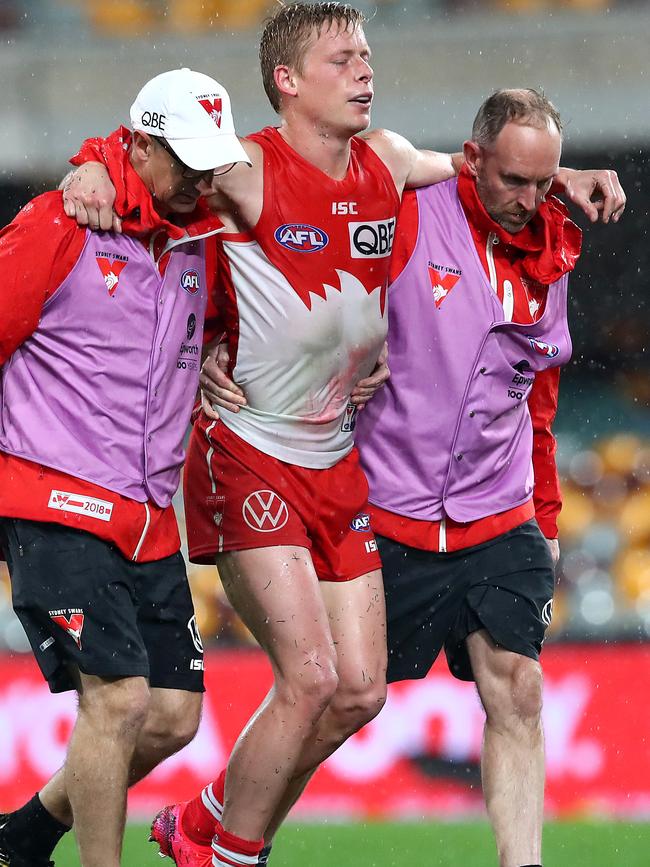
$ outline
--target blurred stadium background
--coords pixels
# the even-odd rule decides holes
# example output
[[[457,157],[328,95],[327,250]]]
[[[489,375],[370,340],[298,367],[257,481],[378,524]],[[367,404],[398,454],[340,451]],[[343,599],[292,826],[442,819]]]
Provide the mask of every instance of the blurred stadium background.
[[[642,0],[358,0],[372,17],[366,31],[374,53],[376,95],[373,122],[405,133],[418,145],[455,150],[469,132],[476,107],[498,86],[541,86],[561,110],[566,124],[565,164],[581,167],[612,166],[618,171],[629,197],[627,213],[617,227],[586,227],[584,255],[572,285],[573,360],[563,374],[556,430],[564,496],[556,610],[545,655],[549,817],[583,815],[644,820],[650,815],[649,707],[646,697],[650,674],[650,358],[646,347],[650,331],[648,213],[650,206],[649,4]],[[273,2],[258,0],[0,0],[0,223],[5,224],[30,197],[57,184],[66,170],[66,161],[86,135],[104,134],[127,119],[131,100],[145,79],[182,64],[212,74],[230,88],[239,132],[246,133],[274,121],[259,80],[256,50],[259,23]],[[426,681],[396,686],[379,720],[350,742],[320,771],[297,812],[308,819],[482,818],[478,764],[482,719],[472,687],[454,682],[440,664]],[[144,816],[161,803],[190,794],[225,758],[230,744],[268,683],[268,670],[225,599],[213,568],[192,567],[191,578],[201,628],[209,651],[207,712],[198,739],[132,794],[132,815]],[[50,697],[35,671],[22,630],[11,610],[7,575],[0,562],[0,805],[6,810],[31,794],[60,763],[75,709],[68,697]],[[599,842],[600,859],[583,846],[574,857],[563,842],[551,863],[647,865],[648,833],[641,824],[613,842],[611,859]],[[492,864],[489,848],[478,860],[446,854],[432,845],[427,864]],[[331,863],[360,864],[359,858],[331,852]],[[631,842],[643,839],[645,852],[637,856]],[[412,863],[397,857],[376,864]],[[219,699],[235,693],[234,705]]]

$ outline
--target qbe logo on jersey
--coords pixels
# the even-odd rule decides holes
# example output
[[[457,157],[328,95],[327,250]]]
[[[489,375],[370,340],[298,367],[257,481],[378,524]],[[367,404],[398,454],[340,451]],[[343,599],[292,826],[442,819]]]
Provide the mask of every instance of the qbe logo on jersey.
[[[268,490],[260,490],[249,495],[243,503],[242,512],[246,524],[252,529],[259,532],[272,532],[282,528],[288,521],[288,509],[286,503],[275,492]]]
[[[310,253],[319,251],[325,248],[329,242],[329,237],[323,230],[308,224],[285,224],[277,228],[274,234],[275,239],[280,245],[289,250],[295,252]]]
[[[348,224],[349,232],[351,257],[357,259],[364,259],[371,258],[375,259],[388,257],[392,250],[396,221],[396,217],[385,220],[361,222],[352,222]]]

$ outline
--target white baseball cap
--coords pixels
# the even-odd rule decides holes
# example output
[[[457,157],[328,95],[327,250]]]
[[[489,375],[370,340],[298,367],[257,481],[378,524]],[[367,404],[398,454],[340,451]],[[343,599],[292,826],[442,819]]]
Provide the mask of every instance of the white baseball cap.
[[[251,163],[235,133],[229,96],[225,88],[209,76],[185,68],[162,73],[146,83],[137,96],[130,110],[131,125],[133,129],[164,138],[182,163],[197,171],[214,169],[230,163],[242,162]]]

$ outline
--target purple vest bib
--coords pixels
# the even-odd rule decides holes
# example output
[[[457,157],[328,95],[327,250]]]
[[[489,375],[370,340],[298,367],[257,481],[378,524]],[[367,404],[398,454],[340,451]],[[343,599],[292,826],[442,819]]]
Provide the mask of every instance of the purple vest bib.
[[[358,417],[356,441],[369,482],[371,502],[392,512],[421,520],[439,520],[445,515],[464,523],[512,508],[530,499],[533,487],[532,456],[532,426],[526,401],[537,370],[564,364],[572,354],[566,313],[568,280],[566,276],[549,287],[545,311],[538,323],[524,325],[504,321],[503,307],[488,281],[458,197],[456,180],[418,190],[419,230],[415,250],[406,267],[389,289],[389,382]],[[430,265],[448,285],[458,279],[436,307]]]
[[[0,449],[97,484],[142,503],[150,498],[162,508],[168,505],[177,487],[184,454],[183,441],[198,384],[206,290],[204,241],[184,241],[173,249],[163,278],[141,242],[127,236],[88,232],[83,250],[73,270],[44,307],[38,328],[16,351],[0,371]]]

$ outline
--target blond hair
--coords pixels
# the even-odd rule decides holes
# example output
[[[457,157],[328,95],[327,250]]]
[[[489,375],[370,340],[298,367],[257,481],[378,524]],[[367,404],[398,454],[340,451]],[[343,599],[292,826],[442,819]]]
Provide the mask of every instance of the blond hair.
[[[285,5],[282,4],[274,14],[266,20],[261,38],[259,53],[263,84],[274,111],[279,112],[281,105],[280,93],[276,85],[274,74],[276,67],[281,65],[291,67],[301,74],[306,53],[313,33],[318,37],[323,29],[328,29],[336,24],[346,30],[362,26],[365,18],[362,12],[345,3],[333,2],[308,3],[304,2],[297,2]]]

